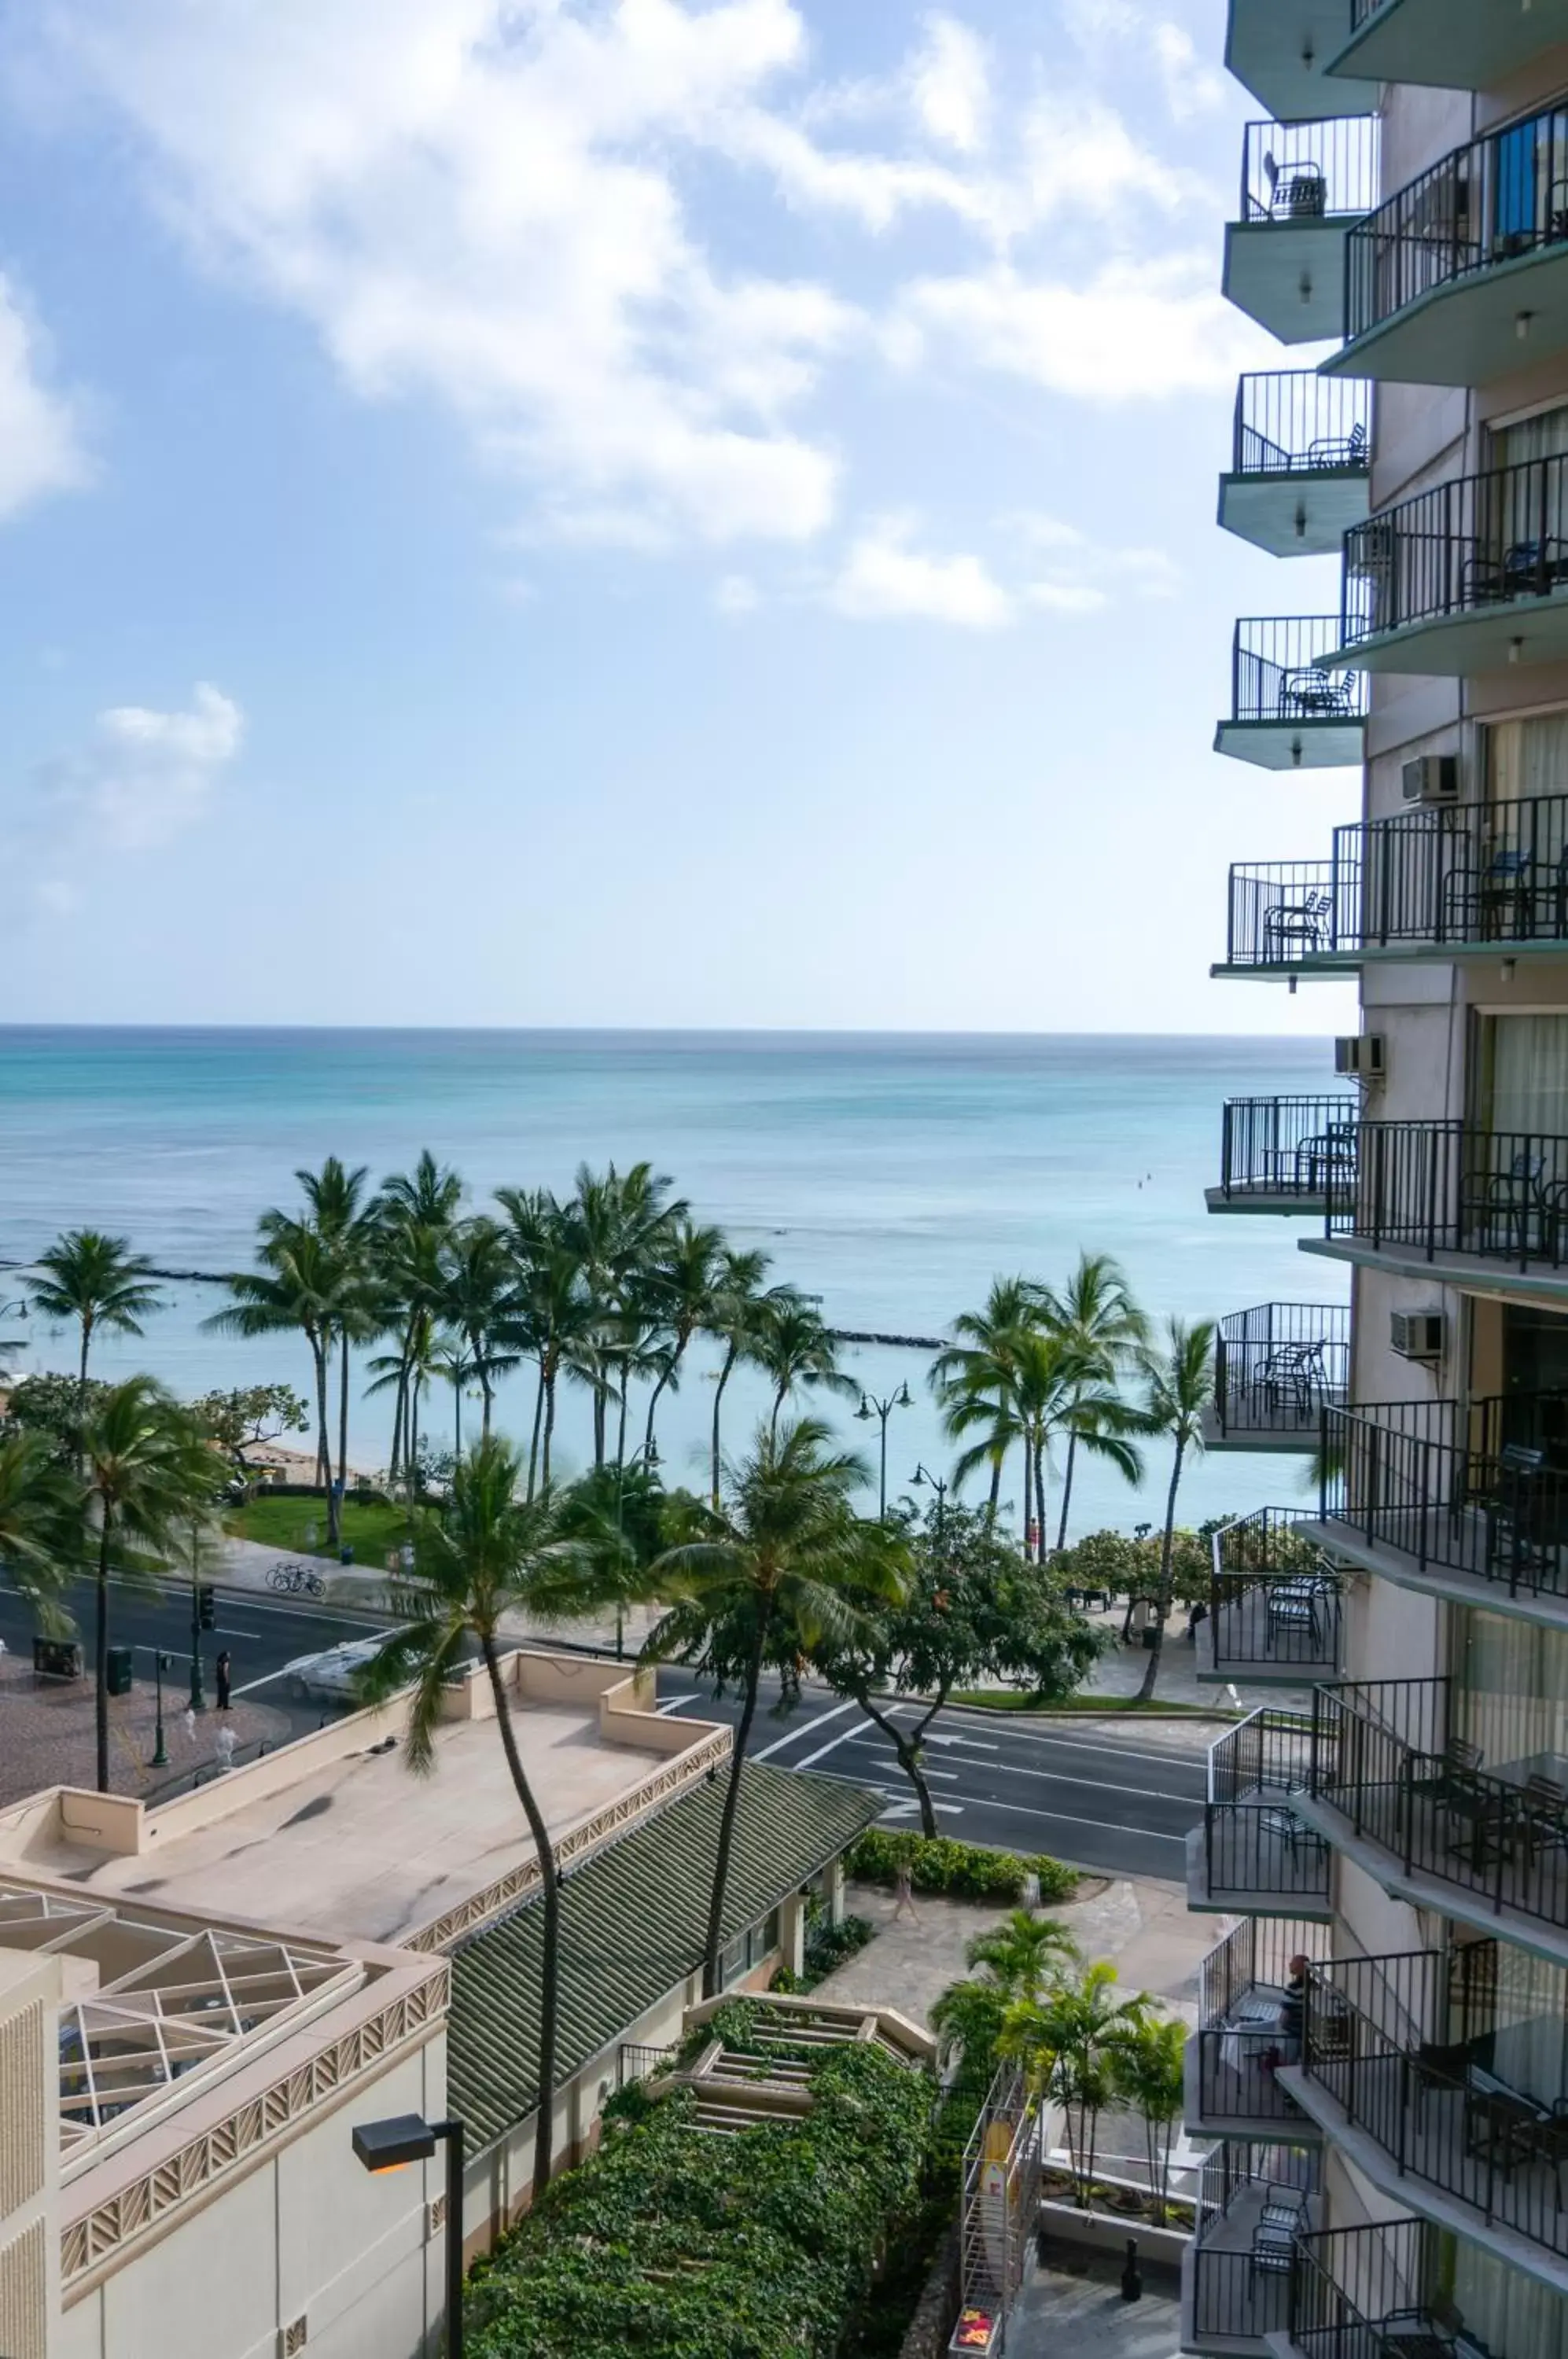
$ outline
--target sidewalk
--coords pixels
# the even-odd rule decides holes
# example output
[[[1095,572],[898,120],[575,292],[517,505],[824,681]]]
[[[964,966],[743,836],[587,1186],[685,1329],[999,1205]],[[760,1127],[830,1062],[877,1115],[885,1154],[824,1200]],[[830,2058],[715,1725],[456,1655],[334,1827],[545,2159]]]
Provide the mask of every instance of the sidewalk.
[[[1058,2359],[1068,2350],[1078,2359],[1175,2359],[1181,2348],[1179,2275],[1175,2270],[1141,2264],[1144,2293],[1137,2303],[1125,2303],[1120,2293],[1121,2261],[1114,2257],[1062,2255],[1030,2270],[1007,2326],[1007,2359]]]

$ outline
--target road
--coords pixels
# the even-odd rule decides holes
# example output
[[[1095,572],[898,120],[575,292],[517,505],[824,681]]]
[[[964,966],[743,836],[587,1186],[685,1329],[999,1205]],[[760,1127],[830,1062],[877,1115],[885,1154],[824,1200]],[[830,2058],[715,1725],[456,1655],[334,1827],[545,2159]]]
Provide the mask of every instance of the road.
[[[381,1617],[218,1588],[215,1629],[201,1636],[204,1686],[210,1704],[214,1697],[212,1664],[219,1650],[228,1647],[236,1696],[249,1696],[288,1713],[297,1736],[319,1726],[322,1706],[289,1700],[279,1678],[284,1666],[294,1658],[385,1626]],[[136,1679],[151,1680],[155,1648],[174,1656],[174,1668],[166,1677],[166,1691],[180,1700],[188,1683],[191,1637],[190,1588],[179,1583],[153,1595],[117,1582],[112,1584],[111,1643],[132,1645]],[[35,1621],[27,1603],[11,1590],[0,1587],[0,1636],[9,1650],[29,1659]],[[93,1583],[74,1583],[64,1598],[91,1659],[95,1616]]]
[[[1004,1715],[950,1709],[941,1715],[926,1743],[926,1772],[942,1830],[969,1841],[1056,1855],[1085,1867],[1181,1881],[1184,1872],[1184,1838],[1202,1815],[1206,1773],[1203,1753],[1160,1746],[1133,1723],[1124,1737],[1076,1733],[1036,1720],[1020,1726]],[[794,1712],[783,1722],[759,1711],[749,1751],[783,1767],[813,1768],[877,1788],[889,1798],[884,1824],[919,1827],[918,1808],[889,1743],[857,1709],[822,1690],[807,1690]],[[667,1669],[659,1672],[660,1710],[693,1717],[738,1717],[734,1696],[719,1701],[691,1675]]]

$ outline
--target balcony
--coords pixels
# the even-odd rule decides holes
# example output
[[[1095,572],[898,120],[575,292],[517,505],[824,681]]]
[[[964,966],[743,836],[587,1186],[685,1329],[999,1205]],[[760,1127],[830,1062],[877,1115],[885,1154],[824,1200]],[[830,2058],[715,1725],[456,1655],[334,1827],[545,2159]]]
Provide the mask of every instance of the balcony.
[[[1341,1597],[1338,1573],[1313,1541],[1301,1536],[1300,1510],[1265,1506],[1221,1528],[1213,1535],[1209,1610],[1195,1632],[1195,1675],[1201,1682],[1304,1685],[1338,1677],[1341,1658]]]
[[[1568,342],[1568,112],[1561,104],[1454,149],[1349,230],[1344,243],[1345,343],[1324,372],[1386,381],[1475,387],[1560,353]],[[1522,20],[1519,9],[1471,6],[1471,17]],[[1553,0],[1552,15],[1562,17],[1562,0]],[[1531,9],[1531,35],[1541,16]]]
[[[1210,1212],[1304,1215],[1328,1212],[1330,1171],[1338,1172],[1338,1194],[1347,1201],[1354,1196],[1356,1139],[1359,1098],[1346,1091],[1313,1096],[1249,1098],[1227,1101],[1223,1111],[1220,1185],[1204,1192]]]
[[[1338,649],[1342,633],[1340,617],[1246,617],[1237,622],[1233,640],[1231,711],[1216,726],[1214,751],[1273,770],[1354,766],[1363,760],[1367,683],[1355,671],[1330,669],[1327,658]]]
[[[1183,2119],[1188,2134],[1195,2137],[1306,2137],[1312,2127],[1275,2074],[1279,2062],[1295,2055],[1295,2043],[1285,2030],[1286,1984],[1293,1960],[1303,1957],[1313,1962],[1329,1955],[1329,1929],[1320,1921],[1273,1918],[1246,1919],[1203,1961],[1200,1981],[1199,2026],[1186,2049]]]
[[[1188,1838],[1187,1879],[1189,1908],[1202,1913],[1257,1914],[1329,1919],[1331,1856],[1325,1839],[1297,1816],[1297,1802],[1309,1799],[1314,1723],[1310,1716],[1261,1707],[1215,1742],[1209,1753],[1209,1793],[1203,1821]]]
[[[1367,516],[1370,462],[1370,388],[1354,380],[1330,380],[1312,371],[1244,375],[1239,382],[1235,416],[1231,470],[1221,477],[1218,520],[1222,527],[1277,556],[1339,554],[1345,532]]]
[[[1451,479],[1378,513],[1345,534],[1340,658],[1363,670],[1454,677],[1559,658],[1568,652],[1568,458],[1558,456]]]
[[[1551,1702],[1467,1690],[1441,1677],[1346,1684],[1314,1697],[1312,1789],[1295,1807],[1320,1834],[1386,1888],[1420,1907],[1530,1948],[1568,1965],[1568,1765],[1553,1748],[1563,1738]]]
[[[1214,2359],[1269,2359],[1268,2337],[1288,2327],[1295,2236],[1321,2230],[1323,2216],[1317,2155],[1312,2150],[1275,2145],[1228,2144],[1211,2156],[1203,2169],[1193,2240],[1182,2258],[1181,2351],[1214,2354]]]
[[[1300,976],[1344,977],[1358,972],[1359,902],[1355,875],[1341,869],[1337,860],[1233,864],[1229,872],[1226,958],[1210,969],[1214,978],[1288,983],[1292,988]]]
[[[1506,1295],[1517,1290],[1517,1278],[1528,1277],[1532,1291],[1553,1297],[1568,1296],[1568,1136],[1490,1130],[1461,1122],[1355,1122],[1322,1175],[1327,1207],[1327,1234],[1322,1241],[1307,1241],[1304,1250],[1410,1274],[1425,1271],[1472,1290]]]
[[[1568,2219],[1559,2186],[1559,2165],[1568,2158],[1568,2098],[1561,2020],[1553,2021],[1547,1975],[1501,1964],[1495,1942],[1482,1940],[1449,1950],[1329,1961],[1309,1967],[1301,2068],[1285,2071],[1303,2106],[1374,2185],[1446,2226],[1568,2288],[1568,2269],[1540,2270],[1541,2254],[1568,2263]]]
[[[1331,113],[1336,115],[1372,113],[1378,96],[1376,82],[1325,81],[1325,64],[1344,46],[1346,26],[1346,0],[1230,0],[1225,57],[1226,67],[1259,103],[1281,122],[1299,123]]]
[[[1446,2359],[1504,2359],[1506,2347],[1467,2330],[1465,2315],[1453,2298],[1453,2272],[1430,2223],[1409,2219],[1302,2234],[1296,2241],[1289,2342],[1295,2359],[1405,2359],[1418,2352]],[[1528,2344],[1521,2339],[1511,2345],[1511,2359],[1528,2359]],[[1496,2323],[1489,2315],[1486,2323],[1495,2339]]]
[[[1365,114],[1331,120],[1252,123],[1246,126],[1238,218],[1226,226],[1223,290],[1228,299],[1285,344],[1322,342],[1343,332],[1347,231],[1368,212],[1377,198],[1378,118]]]
[[[1337,35],[1323,52],[1331,92],[1347,88],[1357,96],[1371,83],[1390,82],[1478,92],[1494,90],[1519,74],[1550,48],[1568,40],[1568,0],[1530,0],[1521,5],[1475,5],[1475,0],[1351,0],[1351,37],[1344,42],[1345,0],[1337,0]]]
[[[1455,1602],[1518,1613],[1551,1626],[1568,1627],[1568,1394],[1546,1393],[1486,1397],[1465,1403],[1438,1398],[1325,1410],[1319,1533],[1371,1570]]]
[[[1319,1442],[1323,1408],[1344,1401],[1348,1381],[1349,1306],[1272,1302],[1225,1317],[1220,1323],[1216,1343],[1214,1406],[1205,1427],[1205,1445],[1209,1451],[1312,1451]]]

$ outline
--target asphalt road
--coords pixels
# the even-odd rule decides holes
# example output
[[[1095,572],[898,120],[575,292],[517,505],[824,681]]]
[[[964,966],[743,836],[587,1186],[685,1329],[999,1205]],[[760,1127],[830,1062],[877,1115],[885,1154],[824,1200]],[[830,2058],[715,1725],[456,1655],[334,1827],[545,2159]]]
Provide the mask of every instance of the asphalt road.
[[[1160,1747],[1136,1725],[1110,1739],[1033,1723],[1019,1727],[1004,1715],[950,1709],[940,1716],[926,1742],[925,1771],[942,1831],[976,1843],[1051,1854],[1087,1868],[1181,1880],[1184,1871],[1184,1838],[1202,1815],[1206,1773],[1203,1754]],[[881,1790],[889,1799],[883,1823],[919,1828],[918,1805],[889,1743],[855,1707],[822,1691],[807,1691],[794,1712],[782,1722],[761,1710],[755,1724],[749,1752],[781,1767],[819,1769]],[[660,1709],[696,1717],[738,1717],[734,1697],[716,1701],[691,1675],[667,1669],[659,1673]]]
[[[382,1618],[336,1609],[291,1604],[289,1601],[218,1588],[215,1630],[201,1635],[203,1679],[209,1704],[214,1697],[212,1665],[221,1648],[230,1651],[234,1691],[288,1712],[297,1735],[319,1726],[323,1708],[320,1702],[298,1703],[289,1698],[279,1674],[289,1660],[385,1626]],[[122,1583],[111,1585],[110,1643],[132,1645],[136,1680],[152,1680],[154,1649],[174,1656],[175,1668],[166,1675],[166,1690],[179,1698],[188,1683],[191,1638],[191,1592],[182,1583],[153,1595]],[[10,1589],[0,1588],[0,1636],[8,1650],[30,1660],[34,1620],[27,1603]],[[75,1583],[65,1597],[91,1663],[96,1614],[93,1584]]]

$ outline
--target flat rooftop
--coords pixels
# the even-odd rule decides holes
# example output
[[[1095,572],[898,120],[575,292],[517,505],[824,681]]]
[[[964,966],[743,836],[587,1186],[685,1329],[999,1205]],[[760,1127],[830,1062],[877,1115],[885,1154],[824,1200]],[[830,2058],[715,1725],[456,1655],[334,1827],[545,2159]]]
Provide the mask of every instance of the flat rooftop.
[[[406,1707],[395,1700],[137,1817],[141,1806],[112,1798],[131,1836],[97,1839],[91,1797],[68,1797],[70,1805],[21,1827],[15,1812],[0,1818],[0,1859],[95,1897],[235,1919],[324,1940],[437,1946],[455,1935],[439,1921],[477,1903],[476,1919],[505,1903],[495,1892],[536,1854],[493,1719],[454,1717],[437,1729],[432,1771],[411,1774],[403,1739]],[[516,1657],[512,1720],[523,1764],[554,1842],[579,1831],[573,1852],[633,1820],[703,1764],[728,1732],[656,1716],[623,1669],[528,1654]]]

